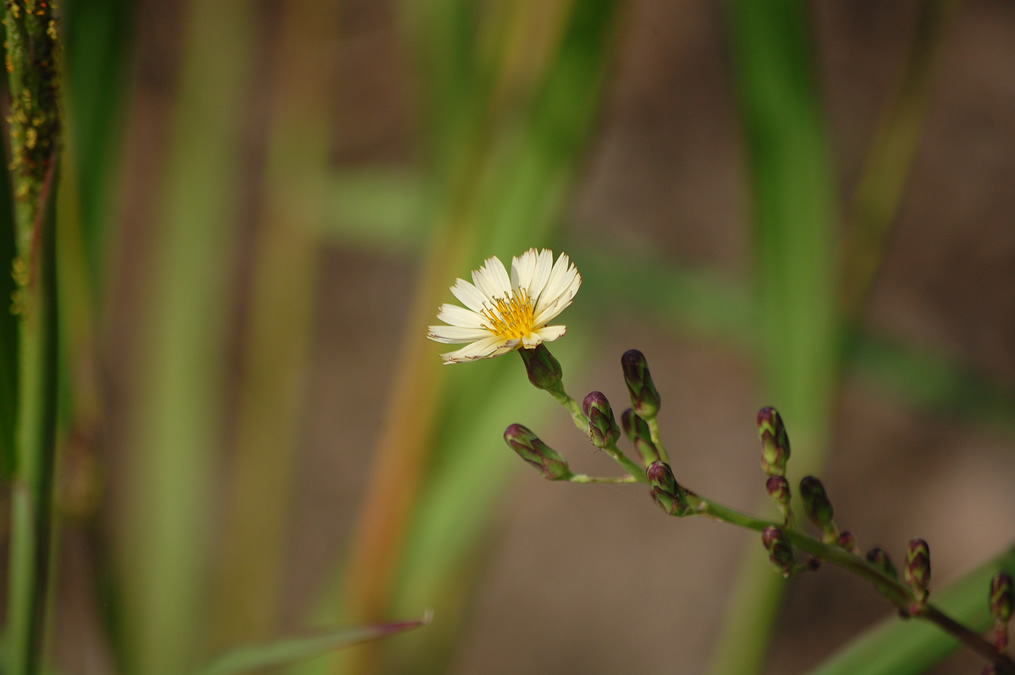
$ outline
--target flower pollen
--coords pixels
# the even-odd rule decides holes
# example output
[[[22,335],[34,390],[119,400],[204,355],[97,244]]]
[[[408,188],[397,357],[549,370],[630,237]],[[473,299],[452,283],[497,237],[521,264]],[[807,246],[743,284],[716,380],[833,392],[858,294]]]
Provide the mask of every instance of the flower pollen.
[[[519,339],[530,333],[535,328],[534,323],[535,314],[531,299],[525,289],[520,289],[504,298],[492,298],[492,306],[484,306],[480,314],[490,323],[484,324],[484,328],[501,337],[508,339]]]

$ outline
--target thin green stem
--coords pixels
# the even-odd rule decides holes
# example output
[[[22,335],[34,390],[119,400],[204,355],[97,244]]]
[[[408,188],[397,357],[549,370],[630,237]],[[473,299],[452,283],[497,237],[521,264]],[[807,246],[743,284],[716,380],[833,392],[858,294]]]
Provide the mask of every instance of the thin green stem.
[[[626,456],[614,443],[601,449],[616,462],[635,479],[640,482],[647,482],[645,470]],[[589,436],[589,423],[578,402],[564,391],[561,395],[552,394],[554,398],[568,409],[575,425],[584,435]]]
[[[657,450],[661,460],[668,465],[670,462],[668,454],[662,442],[661,437],[658,420],[659,418],[655,417],[646,421],[650,431],[651,439]]]
[[[632,475],[615,477],[599,477],[582,474],[575,474],[569,480],[569,482],[580,484],[602,483],[609,484],[622,484],[639,482],[638,478]]]

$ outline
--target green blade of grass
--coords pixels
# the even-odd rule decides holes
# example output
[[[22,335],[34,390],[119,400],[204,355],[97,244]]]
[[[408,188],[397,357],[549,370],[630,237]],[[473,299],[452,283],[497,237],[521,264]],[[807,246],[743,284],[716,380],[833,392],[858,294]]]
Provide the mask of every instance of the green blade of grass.
[[[330,631],[323,631],[313,635],[273,641],[269,643],[250,645],[231,650],[215,659],[208,665],[198,670],[198,675],[233,675],[266,668],[278,668],[316,657],[326,653],[369,641],[388,637],[429,624],[432,618],[428,615],[418,620],[396,622]]]
[[[837,338],[833,247],[838,206],[828,137],[819,100],[806,4],[797,0],[782,0],[763,4],[742,0],[731,0],[727,5],[740,114],[745,131],[746,154],[752,198],[759,311],[757,316],[761,337],[761,358],[765,395],[782,413],[793,439],[794,457],[788,469],[796,476],[817,472],[827,448],[836,380]],[[731,595],[732,604],[715,652],[714,673],[756,673],[762,669],[781,595],[782,580],[772,573],[763,554],[748,551]]]
[[[240,154],[240,120],[252,75],[256,3],[247,0],[195,1],[187,4],[183,62],[167,162],[161,214],[151,250],[156,252],[145,286],[146,304],[141,314],[140,358],[133,374],[137,411],[131,421],[125,504],[119,523],[120,565],[124,578],[124,671],[157,675],[176,675],[193,670],[207,625],[203,605],[212,473],[221,437],[221,391],[227,281],[231,278],[232,228]]]

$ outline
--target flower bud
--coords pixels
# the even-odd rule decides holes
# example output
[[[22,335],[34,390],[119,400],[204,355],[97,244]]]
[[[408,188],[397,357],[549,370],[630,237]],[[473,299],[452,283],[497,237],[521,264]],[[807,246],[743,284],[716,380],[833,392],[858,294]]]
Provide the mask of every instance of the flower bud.
[[[773,566],[785,577],[789,577],[793,570],[794,564],[794,557],[792,549],[783,531],[775,526],[767,526],[762,533],[762,542],[769,554],[769,559]]]
[[[769,494],[776,503],[783,509],[789,505],[791,497],[789,484],[785,477],[780,475],[774,475],[769,477],[766,483],[766,488]]]
[[[611,406],[605,395],[595,390],[586,396],[582,404],[582,410],[589,421],[589,434],[593,444],[597,447],[602,448],[613,446],[616,442],[620,435],[620,430],[615,419]]]
[[[898,580],[898,575],[895,567],[887,553],[882,547],[873,547],[866,555],[866,561],[894,580]]]
[[[560,364],[542,342],[535,349],[521,349],[519,352],[525,365],[529,380],[535,387],[549,392],[556,397],[565,395],[562,382],[562,370]]]
[[[628,388],[633,408],[637,414],[645,420],[655,419],[660,407],[660,396],[653,383],[644,354],[637,350],[628,350],[622,357],[622,366],[624,374],[624,378]]]
[[[800,495],[803,502],[805,511],[810,520],[822,529],[825,539],[829,541],[835,541],[839,535],[833,521],[834,509],[820,480],[812,476],[806,476],[800,482]]]
[[[661,458],[651,438],[651,433],[646,421],[639,416],[631,409],[626,409],[622,415],[621,422],[626,436],[635,447],[642,460],[643,464],[647,466]]]
[[[923,603],[927,597],[931,575],[929,547],[926,541],[918,538],[910,540],[907,548],[904,575],[906,583],[910,585],[918,603]]]
[[[572,474],[569,468],[567,461],[538,438],[532,431],[520,424],[512,424],[504,431],[504,438],[508,445],[525,461],[539,470],[547,480],[566,480],[571,478]]]
[[[1011,618],[1015,601],[1015,589],[1011,575],[1005,572],[1000,572],[991,579],[990,598],[990,610],[992,615],[997,621],[1008,622]]]
[[[670,467],[665,462],[655,461],[645,471],[651,487],[651,495],[656,504],[669,515],[682,515],[688,507],[687,497],[684,491],[677,483]]]
[[[790,446],[787,433],[780,415],[776,409],[771,407],[765,407],[758,412],[757,419],[758,432],[762,443],[762,467],[767,475],[785,475],[786,465],[790,455]]]
[[[839,547],[855,555],[859,555],[859,551],[855,535],[852,532],[846,531],[841,533],[840,533],[836,542]]]

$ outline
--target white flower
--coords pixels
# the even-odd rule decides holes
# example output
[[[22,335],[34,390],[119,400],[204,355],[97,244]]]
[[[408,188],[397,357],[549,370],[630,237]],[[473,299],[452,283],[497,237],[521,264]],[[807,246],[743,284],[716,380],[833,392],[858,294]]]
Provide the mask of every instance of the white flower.
[[[503,264],[497,257],[489,257],[481,268],[472,272],[473,284],[459,278],[450,290],[466,307],[444,304],[439,308],[438,319],[449,325],[429,325],[427,338],[446,344],[469,343],[464,348],[441,355],[445,364],[456,363],[497,356],[519,348],[533,349],[541,343],[556,340],[566,332],[566,326],[547,326],[548,322],[570,305],[581,284],[581,275],[563,252],[553,264],[552,251],[531,249],[512,260],[510,279]]]

